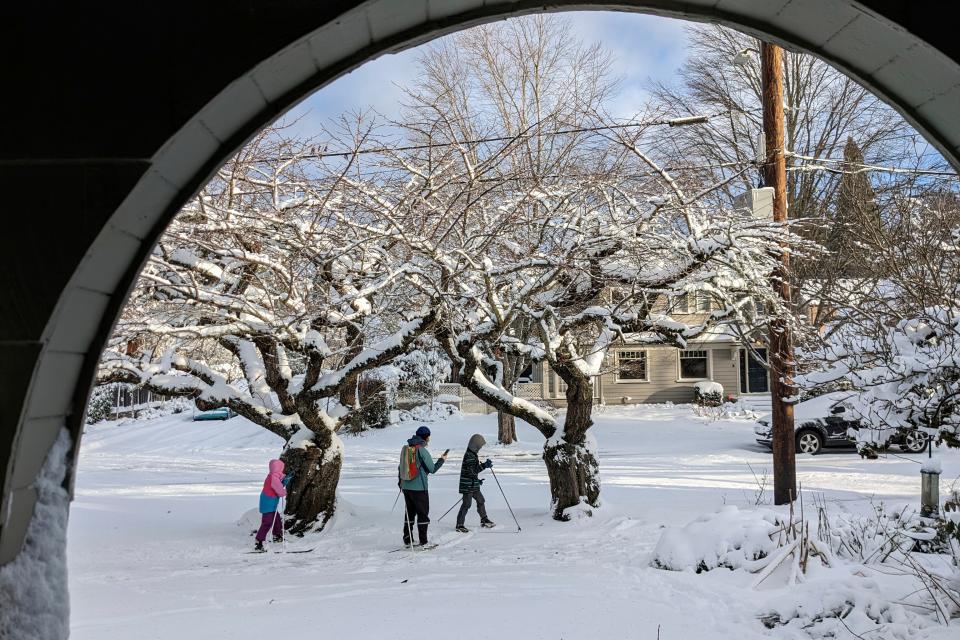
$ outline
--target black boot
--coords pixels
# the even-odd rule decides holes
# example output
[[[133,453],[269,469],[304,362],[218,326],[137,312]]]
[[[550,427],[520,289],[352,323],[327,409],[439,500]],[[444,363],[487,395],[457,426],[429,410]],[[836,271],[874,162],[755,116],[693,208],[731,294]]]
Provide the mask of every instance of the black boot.
[[[283,541],[283,536],[273,536],[272,541],[274,543],[282,543]]]
[[[468,529],[463,525],[457,525],[455,529],[455,531],[462,533],[469,533],[469,529]]]
[[[264,546],[262,541],[257,541],[255,545],[254,551],[259,552],[264,552],[265,550]]]
[[[481,522],[481,526],[484,528],[492,528],[496,526],[494,522],[488,519]]]

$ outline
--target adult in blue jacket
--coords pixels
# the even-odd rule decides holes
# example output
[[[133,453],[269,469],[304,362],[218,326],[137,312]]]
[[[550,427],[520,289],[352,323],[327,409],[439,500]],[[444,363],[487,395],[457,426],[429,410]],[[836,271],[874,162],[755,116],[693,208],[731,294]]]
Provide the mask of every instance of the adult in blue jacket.
[[[435,462],[426,447],[429,443],[431,433],[428,427],[420,426],[414,436],[407,441],[407,445],[412,451],[410,460],[401,460],[398,469],[398,483],[404,495],[405,507],[403,535],[404,545],[411,546],[413,528],[415,522],[420,545],[427,544],[427,533],[429,522],[429,490],[428,474],[435,473],[440,469],[446,460],[446,453],[440,456]],[[408,480],[403,479],[404,466],[410,464],[415,467],[416,473]]]

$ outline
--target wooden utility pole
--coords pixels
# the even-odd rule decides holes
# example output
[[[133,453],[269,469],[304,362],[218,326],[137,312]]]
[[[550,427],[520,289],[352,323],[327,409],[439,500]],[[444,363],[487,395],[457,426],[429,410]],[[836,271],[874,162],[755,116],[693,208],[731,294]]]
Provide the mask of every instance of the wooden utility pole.
[[[772,432],[774,487],[774,503],[781,506],[796,499],[795,440],[793,405],[792,401],[794,368],[792,331],[787,319],[778,319],[770,324],[768,361],[770,365],[772,408]],[[764,168],[764,184],[774,189],[773,218],[775,222],[786,222],[787,214],[782,63],[782,48],[762,41],[760,50],[761,64],[763,120],[766,157]],[[778,266],[772,276],[774,286],[789,308],[791,297],[791,289],[789,279],[789,254],[785,245]]]

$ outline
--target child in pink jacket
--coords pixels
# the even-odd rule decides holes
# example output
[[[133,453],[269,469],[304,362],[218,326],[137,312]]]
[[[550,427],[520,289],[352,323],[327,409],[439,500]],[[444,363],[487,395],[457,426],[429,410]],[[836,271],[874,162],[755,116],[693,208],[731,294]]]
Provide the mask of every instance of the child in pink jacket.
[[[266,538],[267,532],[273,527],[273,542],[281,542],[283,538],[283,517],[277,512],[280,498],[286,496],[286,487],[292,478],[293,474],[284,475],[284,462],[278,459],[269,461],[269,472],[264,481],[259,503],[259,511],[261,515],[261,524],[256,536],[255,551],[264,551],[263,543]]]

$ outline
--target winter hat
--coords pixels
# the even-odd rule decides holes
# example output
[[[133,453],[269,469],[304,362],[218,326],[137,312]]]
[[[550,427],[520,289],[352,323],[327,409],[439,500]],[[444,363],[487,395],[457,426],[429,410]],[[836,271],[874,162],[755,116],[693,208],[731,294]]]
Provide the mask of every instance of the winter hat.
[[[472,451],[476,454],[486,443],[484,437],[480,434],[474,434],[470,439],[468,445],[468,450]]]
[[[426,426],[420,426],[417,430],[415,434],[418,437],[425,439],[431,435],[430,429]]]

